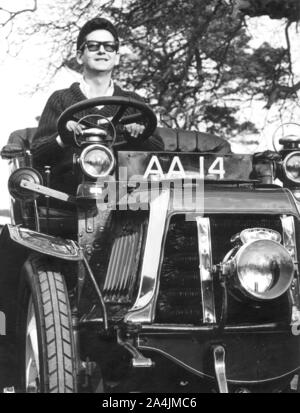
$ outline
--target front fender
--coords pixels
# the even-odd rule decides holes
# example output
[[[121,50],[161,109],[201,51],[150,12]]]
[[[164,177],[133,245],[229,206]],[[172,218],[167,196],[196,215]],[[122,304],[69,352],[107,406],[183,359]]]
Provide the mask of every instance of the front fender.
[[[7,225],[8,229],[11,240],[31,250],[36,251],[42,254],[48,255],[62,259],[66,260],[75,261],[79,261],[83,259],[83,254],[81,250],[73,240],[69,240],[58,237],[51,236],[47,234],[41,233],[17,226],[11,225]]]

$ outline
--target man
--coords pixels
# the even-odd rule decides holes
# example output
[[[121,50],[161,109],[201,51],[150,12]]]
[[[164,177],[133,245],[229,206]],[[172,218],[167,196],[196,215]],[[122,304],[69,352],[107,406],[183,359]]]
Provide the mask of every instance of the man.
[[[135,93],[123,90],[113,82],[112,76],[114,68],[119,64],[119,40],[117,30],[111,22],[105,19],[97,17],[87,22],[80,31],[77,41],[77,62],[83,66],[83,77],[79,83],[74,83],[68,88],[54,92],[50,97],[41,116],[38,129],[32,144],[32,155],[36,167],[47,165],[53,166],[54,182],[50,185],[62,190],[66,187],[70,188],[71,175],[60,175],[55,180],[55,174],[59,165],[61,171],[62,164],[68,164],[68,160],[72,156],[73,150],[69,145],[72,134],[82,132],[84,125],[78,125],[73,121],[68,121],[67,128],[71,133],[64,136],[58,136],[57,129],[57,121],[61,113],[70,106],[76,103],[89,98],[114,96],[128,97],[143,101],[141,97]],[[146,142],[139,142],[139,137],[145,128],[140,124],[132,124],[125,127],[133,139],[124,149],[141,150],[163,150],[163,144],[161,138],[152,136]],[[110,119],[114,114],[114,108],[110,106],[105,106],[95,110],[100,115]]]

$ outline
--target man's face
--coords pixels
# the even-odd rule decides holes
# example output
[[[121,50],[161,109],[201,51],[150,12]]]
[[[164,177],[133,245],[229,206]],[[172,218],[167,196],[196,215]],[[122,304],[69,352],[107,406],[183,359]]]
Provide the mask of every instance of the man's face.
[[[77,59],[78,63],[82,64],[86,70],[97,72],[111,72],[115,66],[119,63],[119,59],[120,57],[117,51],[112,50],[108,47],[109,50],[105,50],[105,45],[101,45],[100,47],[96,47],[97,51],[89,50],[88,46],[97,46],[97,43],[92,42],[101,42],[108,45],[114,45],[116,42],[113,36],[109,31],[105,30],[97,30],[90,33],[86,36],[85,43],[83,49],[77,52]]]

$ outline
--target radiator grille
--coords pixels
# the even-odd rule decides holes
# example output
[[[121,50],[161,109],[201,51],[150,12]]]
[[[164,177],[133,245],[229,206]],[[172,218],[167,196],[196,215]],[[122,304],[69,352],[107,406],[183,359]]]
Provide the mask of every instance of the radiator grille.
[[[113,314],[122,307],[125,311],[134,301],[138,284],[137,280],[144,234],[146,226],[145,222],[145,214],[135,214],[127,212],[123,214],[119,213],[113,224],[93,242],[94,250],[90,262],[91,267],[96,277],[104,297],[104,301],[109,304],[108,309]]]
[[[170,323],[199,324],[202,319],[201,292],[199,274],[199,263],[197,233],[196,222],[187,222],[182,215],[172,217],[166,238],[165,253],[162,265],[160,281],[160,289],[157,303],[156,322],[161,323]]]
[[[217,264],[221,262],[226,254],[232,247],[230,240],[232,236],[240,232],[245,229],[258,227],[272,229],[277,231],[282,235],[282,224],[279,216],[255,215],[250,216],[248,215],[219,215],[210,217],[211,235],[213,264]]]
[[[112,248],[108,269],[103,290],[104,296],[106,302],[129,303],[132,297],[132,293],[136,272],[136,263],[138,258],[136,252],[138,251],[140,236],[139,232],[135,232],[121,235],[115,239]]]
[[[196,326],[203,324],[202,301],[199,267],[198,242],[196,222],[186,221],[183,214],[172,216],[167,234],[164,255],[161,270],[159,291],[157,301],[155,322],[165,324],[191,324]],[[247,228],[263,227],[275,230],[282,234],[282,227],[280,216],[254,215],[231,215],[214,215],[210,216],[212,255],[213,265],[220,263],[232,247],[230,240],[232,236]],[[229,297],[229,315],[228,320],[229,324],[242,323],[273,322],[285,319],[289,316],[289,307],[285,296],[271,303],[254,303],[236,301],[234,297]],[[217,319],[219,319],[222,306],[222,296],[220,287],[216,279],[214,285]]]

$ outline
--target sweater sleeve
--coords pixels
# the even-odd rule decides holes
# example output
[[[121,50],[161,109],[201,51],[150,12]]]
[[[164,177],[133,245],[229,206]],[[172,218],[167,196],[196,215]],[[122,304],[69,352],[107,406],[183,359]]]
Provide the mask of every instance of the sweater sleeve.
[[[57,130],[57,121],[62,111],[58,92],[54,92],[48,100],[42,113],[37,131],[33,139],[31,147],[34,162],[37,166],[44,165],[54,165],[63,155],[63,148],[60,147],[56,140],[58,135]]]
[[[151,136],[145,141],[140,144],[137,144],[137,151],[140,147],[140,150],[151,151],[163,151],[164,149],[164,144],[162,138],[154,131],[153,135]],[[145,100],[135,93],[134,95],[138,97],[141,101],[145,102]]]

